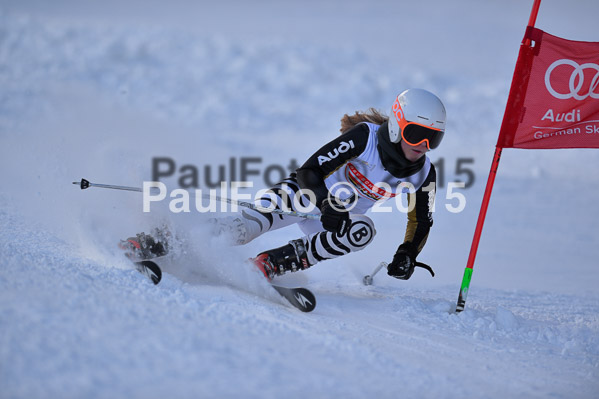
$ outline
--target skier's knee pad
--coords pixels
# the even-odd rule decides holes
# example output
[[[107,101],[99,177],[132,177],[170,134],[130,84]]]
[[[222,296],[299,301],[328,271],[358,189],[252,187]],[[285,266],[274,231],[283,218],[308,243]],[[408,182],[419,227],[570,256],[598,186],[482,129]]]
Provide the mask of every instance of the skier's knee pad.
[[[376,233],[372,220],[364,215],[351,215],[352,222],[347,233],[341,236],[329,231],[323,231],[311,234],[303,239],[306,245],[308,261],[311,266],[316,263],[327,259],[331,259],[361,250],[367,246],[373,239]]]
[[[348,231],[345,236],[341,237],[341,240],[346,242],[346,243],[350,248],[352,252],[359,251],[371,243],[376,233],[373,221],[368,217],[364,215],[352,215],[351,220],[352,222]]]

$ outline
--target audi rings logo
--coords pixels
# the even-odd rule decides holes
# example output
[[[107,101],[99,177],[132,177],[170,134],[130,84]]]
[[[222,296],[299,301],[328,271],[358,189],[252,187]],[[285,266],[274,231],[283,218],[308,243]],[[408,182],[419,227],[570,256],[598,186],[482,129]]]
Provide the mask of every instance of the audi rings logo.
[[[592,63],[585,63],[581,65],[574,61],[567,59],[561,59],[552,63],[547,70],[545,76],[545,84],[547,89],[551,95],[558,99],[568,99],[573,98],[577,100],[583,100],[590,96],[592,99],[599,99],[599,91],[597,91],[599,84],[599,65]],[[552,73],[554,69],[562,65],[567,65],[574,68],[571,73],[568,86],[570,92],[566,93],[560,93],[553,88],[551,81]],[[590,82],[590,85],[587,94],[581,93],[581,89],[583,88],[585,79],[585,70],[595,71],[594,75]]]

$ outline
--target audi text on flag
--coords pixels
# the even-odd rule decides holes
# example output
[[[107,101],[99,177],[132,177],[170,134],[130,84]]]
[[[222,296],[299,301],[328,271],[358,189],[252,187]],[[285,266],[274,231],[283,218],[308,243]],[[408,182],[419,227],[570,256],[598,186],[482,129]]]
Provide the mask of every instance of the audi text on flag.
[[[538,29],[529,27],[520,51],[497,146],[504,148],[551,149],[556,148],[599,148],[599,42],[584,42],[567,40],[546,33]]]

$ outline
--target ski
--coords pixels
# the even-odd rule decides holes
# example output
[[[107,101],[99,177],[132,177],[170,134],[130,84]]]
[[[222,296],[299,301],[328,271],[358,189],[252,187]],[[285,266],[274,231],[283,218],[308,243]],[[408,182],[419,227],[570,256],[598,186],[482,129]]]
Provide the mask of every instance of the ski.
[[[271,284],[272,287],[283,297],[292,305],[298,309],[303,312],[311,312],[316,306],[316,299],[312,292],[305,288],[300,287],[294,288],[283,287],[277,285]]]
[[[316,299],[312,292],[305,288],[299,287],[291,288],[270,284],[274,289],[293,306],[303,312],[309,312],[313,311],[316,305]],[[147,260],[133,262],[135,267],[138,272],[147,277],[156,285],[161,281],[162,276],[162,272],[159,266],[154,261]]]
[[[291,288],[270,284],[274,289],[293,306],[303,312],[310,312],[314,310],[316,305],[316,299],[312,292],[305,288],[299,287]],[[159,266],[155,262],[148,260],[141,261],[134,261],[133,263],[137,271],[151,280],[156,286],[161,280],[162,276],[162,272]]]
[[[272,284],[271,285],[274,289],[293,306],[303,312],[309,312],[313,311],[316,305],[316,299],[312,292],[305,288],[301,287],[290,288]],[[132,253],[125,254],[131,260],[137,271],[151,280],[156,285],[160,283],[162,276],[162,271],[158,264],[150,260],[141,260]],[[121,249],[127,249],[126,244],[121,243]]]
[[[155,262],[147,260],[141,261],[134,261],[133,263],[137,271],[147,277],[156,285],[161,281],[162,276],[162,272],[159,266]]]

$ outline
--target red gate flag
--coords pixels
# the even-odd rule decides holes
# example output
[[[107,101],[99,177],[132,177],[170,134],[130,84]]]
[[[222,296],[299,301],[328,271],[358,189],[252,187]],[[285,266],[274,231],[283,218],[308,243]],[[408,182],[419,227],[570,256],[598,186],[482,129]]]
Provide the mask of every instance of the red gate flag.
[[[503,148],[549,149],[560,148],[599,148],[599,43],[574,41],[559,38],[534,28],[541,0],[534,0],[533,6],[524,38],[519,53],[501,128],[486,186],[467,264],[464,273],[456,307],[456,313],[464,310],[482,230]]]
[[[562,148],[599,148],[599,42],[586,42],[566,40],[549,34],[539,29],[528,26],[519,54],[497,145],[502,148],[549,149]]]

